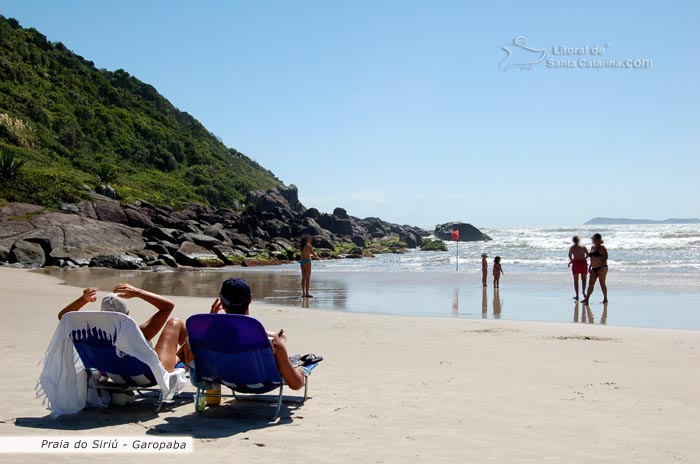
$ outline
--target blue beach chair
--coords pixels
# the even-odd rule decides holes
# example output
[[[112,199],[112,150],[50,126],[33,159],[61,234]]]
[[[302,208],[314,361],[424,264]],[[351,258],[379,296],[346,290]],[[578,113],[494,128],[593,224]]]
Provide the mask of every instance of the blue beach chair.
[[[163,401],[163,391],[159,386],[155,376],[148,365],[133,356],[120,352],[114,343],[117,334],[110,334],[100,326],[100,319],[115,317],[114,313],[88,312],[74,312],[63,317],[85,322],[85,328],[73,330],[69,336],[86,370],[90,374],[97,372],[103,378],[97,383],[91,383],[88,375],[88,388],[99,391],[120,391],[137,392],[140,396],[145,391],[159,393],[155,412],[159,411]],[[126,316],[119,315],[125,319],[124,323],[137,325],[134,321]],[[144,350],[152,349],[144,338]]]
[[[194,356],[194,366],[190,371],[190,378],[196,389],[195,407],[198,414],[202,415],[204,407],[199,402],[207,397],[232,397],[238,399],[252,399],[238,396],[237,393],[257,395],[253,399],[264,400],[263,394],[279,389],[276,399],[277,406],[272,421],[278,418],[282,406],[284,381],[278,369],[270,341],[264,328],[259,321],[249,316],[228,314],[202,314],[191,316],[186,322],[189,346]],[[206,391],[216,384],[224,385],[232,390],[232,395],[218,394],[211,394]],[[317,364],[305,367],[306,372],[303,398],[297,399],[295,404],[303,404],[307,398],[308,390],[308,374]]]

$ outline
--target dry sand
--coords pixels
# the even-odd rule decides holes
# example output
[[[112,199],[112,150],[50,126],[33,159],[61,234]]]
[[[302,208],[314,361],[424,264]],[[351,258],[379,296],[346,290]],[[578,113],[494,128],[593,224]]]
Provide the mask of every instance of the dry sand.
[[[268,425],[269,406],[250,403],[225,405],[208,411],[204,417],[197,417],[190,398],[175,401],[156,416],[149,405],[139,404],[105,410],[90,410],[54,422],[32,392],[41,367],[37,364],[56,326],[56,312],[81,291],[61,284],[59,279],[15,269],[0,268],[2,342],[0,352],[5,374],[0,387],[0,435],[66,434],[123,435],[193,435],[195,455],[176,459],[192,462],[339,462],[374,463],[433,462],[511,463],[530,462],[648,462],[700,462],[700,399],[700,332],[562,324],[380,316],[255,305],[251,313],[272,330],[285,327],[291,352],[322,354],[326,359],[311,377],[309,402],[300,407],[284,407],[279,422]],[[33,455],[0,455],[0,462],[114,462],[173,461],[173,455],[55,456]],[[176,315],[182,317],[208,310],[210,300],[177,297]],[[148,305],[141,303],[133,305],[132,314],[138,321],[146,317]]]

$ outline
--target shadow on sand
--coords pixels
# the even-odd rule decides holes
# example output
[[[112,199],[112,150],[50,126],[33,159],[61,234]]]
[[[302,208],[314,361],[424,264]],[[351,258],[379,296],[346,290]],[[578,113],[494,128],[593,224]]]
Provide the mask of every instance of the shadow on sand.
[[[154,402],[150,398],[138,400],[133,404],[103,409],[86,409],[77,414],[54,419],[49,416],[16,418],[15,426],[39,429],[81,431],[128,424],[138,424],[146,429],[145,433],[151,435],[185,435],[200,439],[212,439],[229,437],[253,430],[293,423],[294,413],[301,405],[290,403],[283,403],[278,421],[268,422],[276,407],[273,403],[253,401],[228,401],[219,406],[208,407],[201,417],[194,412],[193,394],[187,393],[163,405],[159,414],[154,412]],[[184,415],[174,416],[173,411],[183,412],[183,407],[187,411]],[[151,425],[146,422],[160,419],[158,423]]]

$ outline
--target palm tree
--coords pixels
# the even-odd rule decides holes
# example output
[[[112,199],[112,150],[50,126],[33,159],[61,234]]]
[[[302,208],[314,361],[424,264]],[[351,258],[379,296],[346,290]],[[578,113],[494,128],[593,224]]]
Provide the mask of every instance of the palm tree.
[[[0,182],[4,183],[12,180],[18,177],[22,169],[26,163],[26,160],[18,158],[13,152],[2,152],[0,155]]]

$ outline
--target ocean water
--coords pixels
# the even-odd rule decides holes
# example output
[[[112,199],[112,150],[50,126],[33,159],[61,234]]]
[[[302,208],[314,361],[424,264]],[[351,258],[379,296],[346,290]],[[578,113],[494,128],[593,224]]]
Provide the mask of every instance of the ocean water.
[[[68,284],[82,286],[94,285],[108,291],[117,281],[125,280],[153,291],[173,295],[215,297],[222,280],[233,275],[244,277],[250,284],[256,300],[267,304],[328,310],[419,316],[434,316],[571,322],[650,327],[700,329],[700,225],[631,225],[627,226],[577,227],[523,227],[483,229],[494,239],[490,242],[459,243],[459,270],[457,270],[457,243],[448,242],[448,252],[424,252],[415,250],[399,255],[382,255],[369,259],[326,260],[314,262],[311,289],[314,299],[299,298],[299,270],[296,264],[255,268],[234,267],[212,270],[117,271],[104,269],[46,270],[41,271],[63,278]],[[594,232],[602,233],[610,255],[608,281],[610,302],[607,306],[597,303],[602,297],[597,288],[589,308],[574,303],[572,278],[567,263],[567,252],[574,234],[580,235],[586,245]],[[480,255],[483,251],[489,253],[489,272],[495,255],[501,256],[505,273],[499,290],[488,288],[481,287]]]

